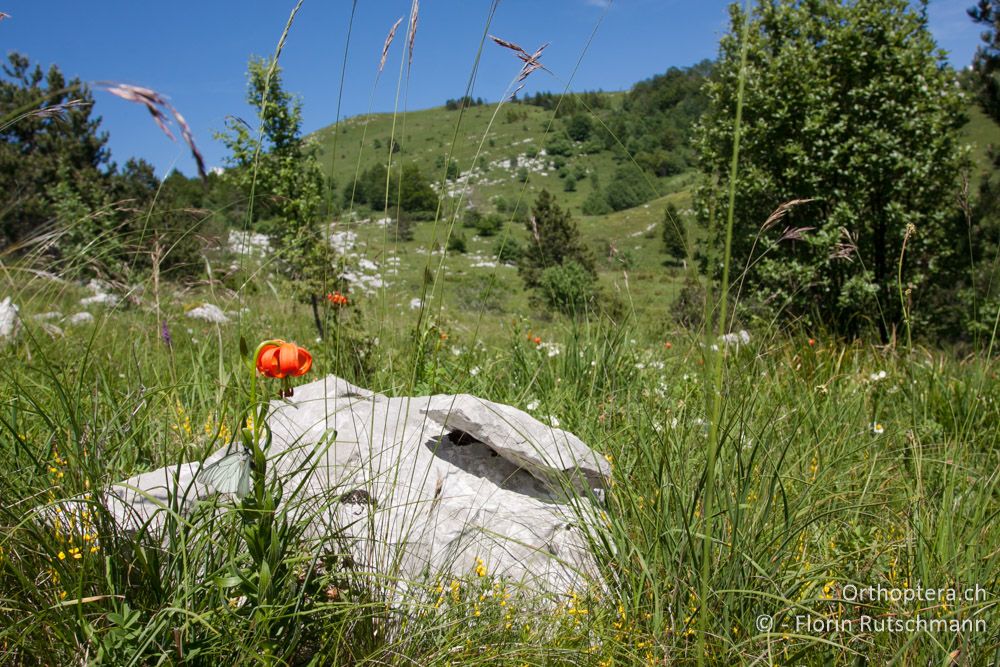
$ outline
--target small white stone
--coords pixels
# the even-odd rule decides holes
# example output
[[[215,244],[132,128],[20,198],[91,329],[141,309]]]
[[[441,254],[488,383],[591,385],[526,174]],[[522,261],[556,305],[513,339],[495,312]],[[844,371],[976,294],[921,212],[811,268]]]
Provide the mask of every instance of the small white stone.
[[[79,303],[82,306],[99,305],[103,305],[111,307],[115,306],[119,301],[118,297],[109,293],[99,293],[92,296],[81,299]]]
[[[187,312],[187,317],[206,321],[219,324],[228,323],[229,319],[223,311],[217,305],[206,303],[201,306],[195,308]]]
[[[12,302],[11,297],[6,297],[0,303],[0,341],[6,341],[15,338],[19,332],[21,327],[21,323],[18,306]]]

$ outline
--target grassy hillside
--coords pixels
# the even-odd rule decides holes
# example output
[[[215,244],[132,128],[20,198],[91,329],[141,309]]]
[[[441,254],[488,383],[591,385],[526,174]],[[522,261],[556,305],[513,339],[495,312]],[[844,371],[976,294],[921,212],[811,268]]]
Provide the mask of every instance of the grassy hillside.
[[[323,170],[334,177],[338,198],[357,173],[377,163],[416,163],[436,186],[443,182],[453,200],[489,213],[497,209],[497,198],[528,208],[543,187],[556,195],[560,205],[569,208],[595,257],[604,292],[634,312],[640,325],[659,331],[669,320],[671,306],[679,290],[683,269],[663,252],[661,238],[663,211],[669,201],[683,212],[688,211],[697,174],[692,170],[667,178],[648,177],[646,186],[658,196],[635,208],[599,216],[582,215],[581,206],[596,182],[607,185],[617,167],[631,158],[622,150],[605,150],[586,155],[577,141],[574,154],[565,159],[565,170],[584,174],[572,192],[564,191],[563,180],[543,148],[553,136],[565,135],[565,123],[549,110],[526,104],[507,104],[497,112],[495,105],[477,106],[461,111],[440,107],[397,114],[376,114],[354,117],[314,133]],[[363,287],[374,297],[379,283],[388,286],[385,304],[399,317],[422,292],[425,267],[436,270],[448,238],[459,234],[465,241],[466,253],[450,252],[437,286],[448,315],[479,314],[487,302],[484,320],[488,325],[517,313],[545,317],[546,312],[533,312],[514,266],[496,262],[497,247],[506,234],[522,244],[528,240],[525,224],[512,221],[497,236],[482,237],[461,226],[461,217],[443,216],[443,221],[416,223],[412,241],[396,239],[392,227],[378,223],[384,212],[360,209],[333,226],[348,235],[354,257],[370,269]],[[972,148],[975,188],[980,174],[989,169],[988,145],[1000,145],[1000,128],[973,104],[962,137]],[[448,155],[456,161],[461,174],[456,180],[445,180]],[[621,107],[623,93],[608,93],[609,107]],[[390,153],[392,136],[399,145],[399,152]],[[518,178],[520,169],[527,169],[527,183]]]
[[[981,175],[989,171],[992,167],[988,153],[990,146],[1000,147],[1000,126],[984,113],[977,104],[971,104],[967,112],[969,119],[962,132],[962,139],[972,147],[973,170],[974,174],[973,185],[978,185]]]
[[[318,142],[320,162],[326,174],[333,176],[338,192],[353,180],[360,163],[360,171],[379,162],[386,164],[390,159],[390,138],[394,136],[400,151],[391,155],[392,164],[415,162],[432,182],[440,183],[444,178],[449,154],[457,163],[462,176],[448,184],[448,191],[455,195],[466,192],[467,202],[477,207],[489,208],[492,197],[499,195],[513,201],[523,192],[528,202],[543,188],[559,194],[559,199],[576,213],[593,187],[590,174],[596,174],[606,182],[624,156],[605,150],[591,155],[577,154],[566,159],[566,167],[584,175],[574,192],[565,192],[552,158],[542,155],[547,139],[564,133],[562,122],[554,120],[552,112],[527,104],[509,104],[497,113],[495,105],[472,107],[462,112],[441,107],[398,114],[376,114],[354,117],[340,123],[336,132],[332,126],[316,132],[312,137]],[[659,193],[665,194],[672,185],[664,179],[658,179],[653,183]],[[518,179],[518,170],[527,169],[529,178],[526,189]]]

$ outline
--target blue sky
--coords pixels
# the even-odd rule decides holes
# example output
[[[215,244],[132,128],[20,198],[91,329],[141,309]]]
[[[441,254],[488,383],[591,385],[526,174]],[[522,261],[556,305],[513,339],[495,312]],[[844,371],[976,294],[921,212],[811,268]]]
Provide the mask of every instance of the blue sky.
[[[56,63],[66,74],[88,81],[119,81],[153,88],[168,96],[190,123],[209,166],[224,165],[225,149],[213,137],[229,114],[252,119],[245,101],[245,66],[249,54],[271,55],[295,1],[291,0],[179,0],[168,4],[143,0],[108,0],[86,3],[75,0],[0,0],[0,9],[13,17],[0,23],[0,49],[21,52],[45,66]],[[555,76],[540,72],[533,75],[525,92],[534,90],[591,89],[618,90],[674,66],[684,66],[715,56],[719,37],[727,26],[726,0],[616,0],[609,8],[607,0],[501,0],[489,31],[531,50],[545,42],[552,43],[542,59]],[[412,71],[404,108],[417,109],[438,105],[463,93],[487,18],[490,0],[422,0]],[[305,132],[333,123],[352,0],[306,0],[291,32],[282,60],[285,89],[302,95]],[[113,159],[121,164],[130,156],[146,158],[162,176],[174,167],[192,175],[195,166],[183,147],[161,135],[144,109],[96,92],[96,111],[110,135]],[[359,0],[348,56],[348,72],[343,93],[342,116],[364,113],[368,108],[382,44],[392,22],[408,13],[411,0]],[[974,0],[930,0],[930,20],[933,34],[957,68],[970,63],[980,31],[965,15]],[[473,95],[496,101],[520,67],[511,53],[487,44]],[[374,111],[391,111],[394,105],[404,45],[405,19],[374,97]],[[596,27],[594,41],[584,50]]]

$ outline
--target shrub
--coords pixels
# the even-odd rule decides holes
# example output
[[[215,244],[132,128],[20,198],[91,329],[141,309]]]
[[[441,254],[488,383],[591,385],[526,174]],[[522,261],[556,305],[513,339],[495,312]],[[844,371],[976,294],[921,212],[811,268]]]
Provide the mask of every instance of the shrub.
[[[567,157],[571,155],[573,151],[573,147],[570,141],[563,136],[557,135],[549,139],[545,147],[548,155],[557,156],[562,156]]]
[[[412,218],[404,212],[401,212],[399,216],[394,222],[391,229],[393,240],[405,242],[412,241],[414,237],[414,233],[413,229],[414,225]]]
[[[689,273],[677,297],[672,304],[671,317],[677,324],[693,329],[700,328],[704,320],[704,313],[706,294],[704,286],[697,277]]]
[[[505,239],[502,238],[498,239],[494,247],[494,252],[497,262],[505,264],[515,264],[519,263],[523,254],[523,249],[516,237],[509,236]]]
[[[539,290],[546,304],[552,308],[568,315],[580,314],[586,311],[593,298],[596,282],[594,274],[574,260],[570,260],[562,264],[553,266],[542,271],[539,282]]]
[[[477,228],[483,217],[477,208],[468,208],[464,213],[462,219],[462,226],[469,228]]]
[[[480,217],[475,226],[478,234],[484,237],[490,237],[496,235],[502,229],[505,222],[504,218],[497,214],[490,214]]]
[[[612,210],[605,197],[603,192],[599,189],[593,189],[584,201],[582,205],[582,214],[595,216],[600,215],[604,215],[611,212]]]
[[[510,206],[507,199],[502,195],[495,195],[491,200],[491,202],[496,209],[497,212],[502,213],[508,212]]]
[[[461,233],[452,233],[449,237],[447,245],[447,251],[463,254],[467,252],[467,246],[465,236]]]
[[[605,199],[608,205],[612,210],[617,211],[635,207],[647,201],[647,187],[643,180],[641,172],[635,166],[621,166],[616,171],[612,181],[605,192]]]

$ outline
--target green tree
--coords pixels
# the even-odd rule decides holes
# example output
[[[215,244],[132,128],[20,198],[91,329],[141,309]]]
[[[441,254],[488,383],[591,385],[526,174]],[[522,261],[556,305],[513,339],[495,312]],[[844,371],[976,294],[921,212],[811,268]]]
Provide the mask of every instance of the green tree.
[[[640,205],[648,200],[647,194],[649,190],[643,178],[642,172],[633,165],[622,165],[616,170],[612,180],[605,192],[605,198],[610,208],[614,211],[620,211]]]
[[[541,190],[532,207],[532,215],[526,224],[529,235],[529,240],[519,260],[518,269],[528,288],[540,287],[543,272],[547,269],[572,261],[579,265],[583,272],[596,279],[593,257],[581,240],[577,226],[567,210],[561,209],[547,190]]]
[[[67,81],[57,66],[53,66],[46,72],[22,55],[11,53],[2,69],[4,77],[0,77],[0,225],[0,247],[20,241],[35,233],[54,218],[62,218],[73,210],[71,218],[62,219],[66,226],[81,222],[81,228],[70,232],[66,239],[83,230],[83,219],[108,202],[109,176],[114,170],[107,147],[107,134],[100,132],[100,119],[92,116],[93,97],[89,89],[77,79]],[[88,239],[114,226],[118,222],[109,215],[90,219]]]
[[[664,251],[673,258],[681,260],[687,257],[687,234],[686,226],[677,208],[673,203],[669,203],[664,210],[664,214],[662,222],[662,238]]]
[[[580,142],[586,141],[590,136],[592,129],[592,124],[589,117],[581,112],[572,116],[566,123],[566,130],[571,139]]]
[[[275,217],[280,222],[271,230],[280,246],[290,242],[305,229],[314,227],[319,210],[323,183],[313,146],[306,146],[301,137],[302,104],[300,99],[283,90],[281,82],[281,68],[262,58],[251,58],[248,64],[247,102],[255,109],[260,128],[257,132],[239,119],[227,119],[228,132],[219,136],[231,153],[228,159],[231,168],[226,171],[226,176],[248,196],[253,193],[253,222]]]
[[[991,148],[992,170],[982,178],[975,202],[967,211],[969,227],[967,234],[963,236],[958,254],[972,261],[971,274],[956,282],[953,306],[957,303],[962,310],[956,315],[966,318],[962,330],[990,339],[1000,303],[995,287],[1000,281],[1000,264],[997,260],[1000,243],[1000,154],[995,146]],[[981,36],[982,41],[974,57],[971,79],[980,106],[995,122],[1000,122],[1000,0],[982,0],[968,11],[970,17],[986,29]]]
[[[370,167],[361,174],[356,183],[347,183],[343,191],[344,206],[349,206],[351,202],[366,205],[374,211],[381,211],[398,207],[404,212],[416,214],[421,213],[433,213],[437,207],[438,196],[418,166],[414,164],[406,164],[401,169],[394,169],[391,176],[384,164],[378,163]]]
[[[981,37],[981,42],[973,59],[973,65],[979,102],[986,113],[997,122],[1000,122],[1000,0],[979,0],[978,4],[967,10],[973,21],[985,27]]]
[[[953,206],[960,155],[956,131],[963,123],[963,103],[954,72],[947,67],[928,30],[925,14],[906,0],[873,0],[866,2],[773,0],[759,3],[748,19],[748,59],[732,247],[733,276],[749,266],[741,297],[794,317],[817,316],[831,328],[850,334],[875,321],[883,338],[903,321],[905,313],[920,313],[919,307],[942,272],[957,235]],[[721,40],[719,61],[707,89],[712,104],[697,133],[703,171],[709,177],[695,196],[701,221],[717,220],[708,259],[712,275],[719,276],[737,98],[743,14],[735,4],[731,10],[731,31]],[[784,214],[768,218],[784,202],[807,199],[815,201],[781,209]],[[902,254],[903,296],[900,300],[896,268]]]
[[[139,234],[145,251],[135,259],[140,266],[149,266],[153,259],[153,253],[158,251],[159,269],[162,277],[183,280],[200,276],[205,268],[202,252],[205,238],[222,237],[227,227],[242,220],[240,205],[241,195],[228,184],[223,176],[211,172],[205,180],[187,177],[175,170],[163,180],[149,216],[149,229]]]
[[[404,211],[413,213],[422,212],[426,213],[436,211],[438,200],[437,194],[416,164],[407,164],[402,166],[397,192],[390,192],[390,197],[397,194],[399,207]],[[390,201],[394,204],[396,199],[393,197]]]
[[[636,84],[624,97],[621,111],[608,119],[614,132],[614,137],[603,134],[608,147],[615,145],[615,136],[624,143],[641,167],[660,177],[679,173],[694,163],[694,153],[690,140],[692,127],[707,107],[708,102],[703,85],[712,68],[711,61],[703,61],[689,68],[671,68],[666,72]]]
[[[589,192],[582,205],[582,213],[585,215],[595,216],[609,214],[612,210],[608,203],[604,192],[597,186]]]
[[[547,155],[554,156],[559,156],[568,157],[572,155],[574,149],[572,143],[566,139],[564,135],[553,135],[546,143],[545,147]]]
[[[232,119],[227,122],[228,132],[219,136],[230,151],[229,163],[231,167],[225,174],[250,200],[253,222],[270,220],[266,228],[275,242],[284,271],[299,296],[311,302],[317,329],[322,337],[323,331],[318,310],[319,297],[326,292],[331,281],[330,273],[337,258],[322,233],[319,216],[324,184],[313,146],[307,145],[301,137],[302,104],[300,99],[283,90],[278,64],[261,58],[251,58],[248,64],[247,102],[255,108],[260,130],[256,133],[245,123]]]

